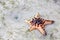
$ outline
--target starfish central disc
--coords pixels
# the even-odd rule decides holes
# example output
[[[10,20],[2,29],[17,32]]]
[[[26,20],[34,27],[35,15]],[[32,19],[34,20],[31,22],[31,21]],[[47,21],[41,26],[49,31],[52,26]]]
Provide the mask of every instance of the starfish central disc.
[[[31,22],[33,25],[37,24],[40,25],[38,24],[43,24],[43,22],[40,18],[36,19],[38,18],[34,18],[34,20],[33,18]]]

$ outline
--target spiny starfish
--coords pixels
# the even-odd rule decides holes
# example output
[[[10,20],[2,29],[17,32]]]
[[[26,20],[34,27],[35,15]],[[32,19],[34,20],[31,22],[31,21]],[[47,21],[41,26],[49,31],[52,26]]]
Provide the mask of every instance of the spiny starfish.
[[[31,31],[36,29],[40,31],[41,34],[46,35],[47,35],[47,34],[44,28],[45,28],[45,25],[49,24],[53,24],[55,22],[52,20],[46,20],[42,18],[41,18],[39,13],[38,13],[34,16],[35,17],[31,19],[33,20],[24,20],[30,25],[30,29],[29,30]]]

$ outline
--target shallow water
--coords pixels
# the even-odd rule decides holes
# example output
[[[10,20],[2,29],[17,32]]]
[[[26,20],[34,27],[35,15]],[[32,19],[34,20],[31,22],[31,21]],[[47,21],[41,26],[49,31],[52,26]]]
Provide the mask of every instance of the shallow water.
[[[60,30],[59,32],[60,26],[60,1],[58,0],[0,0],[0,40],[60,40]],[[53,20],[56,22],[54,24],[48,25],[47,25],[45,29],[47,33],[47,36],[43,36],[39,31],[35,30],[34,30],[30,32],[28,31],[29,27],[30,26],[26,23],[25,22],[26,18],[28,20],[32,18],[36,13],[38,13],[39,12],[42,18],[47,19]]]

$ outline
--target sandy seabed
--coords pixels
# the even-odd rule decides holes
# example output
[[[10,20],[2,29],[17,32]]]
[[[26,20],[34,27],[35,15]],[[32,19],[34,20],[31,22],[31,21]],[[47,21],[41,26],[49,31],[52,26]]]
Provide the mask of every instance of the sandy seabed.
[[[60,40],[60,0],[0,0],[0,40]],[[42,18],[47,19],[54,20],[55,22],[55,23],[51,25],[47,25],[45,29],[47,33],[47,36],[43,36],[40,32],[36,30],[30,32],[26,30],[30,29],[29,28],[29,25],[26,23],[25,22],[26,18],[27,20],[32,18],[36,13],[38,13],[39,12]]]

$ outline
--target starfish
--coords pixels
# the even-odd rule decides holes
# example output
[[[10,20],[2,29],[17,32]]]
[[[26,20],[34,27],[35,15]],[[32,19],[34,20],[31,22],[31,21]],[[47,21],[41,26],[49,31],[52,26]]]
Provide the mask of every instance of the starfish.
[[[29,28],[30,31],[35,30],[37,29],[41,34],[46,35],[47,35],[46,31],[45,30],[45,25],[49,24],[53,24],[55,22],[52,20],[48,20],[41,18],[39,13],[38,13],[34,16],[35,17],[31,19],[33,20],[25,20],[25,22],[27,22],[30,26],[30,30]]]

